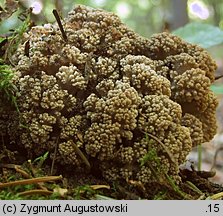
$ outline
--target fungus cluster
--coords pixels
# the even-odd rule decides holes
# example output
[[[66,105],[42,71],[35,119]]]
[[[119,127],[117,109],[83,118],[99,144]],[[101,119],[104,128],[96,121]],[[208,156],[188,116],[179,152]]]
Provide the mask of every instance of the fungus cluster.
[[[58,163],[71,165],[75,168],[87,166],[81,154],[93,165],[96,161],[103,176],[109,180],[121,179],[139,181],[145,185],[157,181],[154,171],[160,170],[173,178],[178,179],[179,167],[185,160],[192,147],[210,140],[216,132],[216,125],[215,112],[217,104],[217,100],[209,88],[214,79],[214,72],[217,66],[206,51],[199,47],[185,42],[176,36],[166,33],[155,34],[149,39],[143,38],[125,26],[115,14],[83,6],[77,6],[62,23],[68,40],[63,38],[57,23],[34,27],[24,35],[23,40],[13,58],[16,63],[15,72],[13,83],[18,89],[18,103],[22,124],[26,126],[18,130],[20,145],[25,147],[30,155],[39,155],[48,150]],[[25,44],[29,43],[28,55],[25,49]],[[57,156],[53,155],[57,146]]]

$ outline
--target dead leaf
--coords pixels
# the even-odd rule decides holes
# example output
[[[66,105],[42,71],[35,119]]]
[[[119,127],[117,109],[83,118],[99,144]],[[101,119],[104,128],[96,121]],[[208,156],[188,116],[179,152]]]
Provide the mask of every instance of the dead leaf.
[[[144,192],[146,190],[143,184],[139,181],[131,180],[126,181],[134,186],[138,187],[142,189]]]
[[[83,143],[83,134],[79,131],[78,130],[77,135],[78,139]]]
[[[68,189],[60,188],[54,188],[53,192],[56,193],[57,193],[62,197],[63,197],[68,193]]]

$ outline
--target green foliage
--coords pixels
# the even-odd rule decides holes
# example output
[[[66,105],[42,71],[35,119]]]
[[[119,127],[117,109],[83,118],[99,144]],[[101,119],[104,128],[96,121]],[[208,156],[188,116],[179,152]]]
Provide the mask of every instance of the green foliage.
[[[223,31],[219,28],[218,27],[207,24],[194,22],[192,23],[190,23],[178,29],[173,32],[172,33],[180,37],[186,41],[191,43],[199,45],[204,48],[209,48],[216,45],[223,43]]]
[[[81,185],[83,186],[79,186],[74,189],[74,193],[73,196],[75,200],[79,200],[84,198],[82,197],[91,198],[95,195],[95,192],[96,194],[95,190],[94,190],[88,185]]]
[[[9,89],[11,86],[10,82],[13,76],[12,70],[11,69],[9,65],[5,64],[4,63],[2,59],[0,59],[0,91],[4,90],[8,97],[9,95]]]
[[[11,80],[13,76],[13,73],[10,66],[4,63],[2,59],[0,59],[0,92],[2,92],[5,97],[13,104],[17,111],[18,113],[19,111],[16,100],[16,98],[15,94],[17,90],[15,86],[11,83]]]
[[[57,193],[53,193],[53,194],[48,196],[44,196],[37,194],[39,195],[29,195],[23,196],[19,195],[19,191],[26,189],[27,190],[24,186],[19,186],[21,187],[17,187],[17,189],[13,188],[15,189],[8,188],[10,189],[5,189],[1,191],[0,192],[0,200],[22,200],[26,199],[33,200],[57,200],[61,198]]]
[[[158,156],[157,152],[155,148],[153,148],[153,145],[155,141],[153,139],[149,139],[149,137],[147,133],[145,135],[146,142],[148,143],[148,151],[140,160],[140,166],[142,166],[146,164],[148,162],[152,162],[158,166],[156,167],[161,167],[160,158]]]
[[[161,191],[157,194],[154,196],[153,200],[164,200],[165,199],[167,195],[167,191],[165,190],[166,191]]]
[[[5,54],[1,54],[0,61],[0,92],[13,104],[19,114],[19,111],[16,100],[16,94],[17,90],[15,86],[13,85],[11,81],[13,77],[13,71],[11,67],[12,66],[9,65],[14,65],[12,61],[11,60],[11,56],[13,55],[17,48],[21,40],[24,33],[29,29],[30,23],[30,11],[29,10],[25,12],[21,15],[25,18],[21,26],[14,30],[12,36],[8,37],[7,40],[6,49],[4,53]],[[3,37],[2,37],[0,37],[0,43],[7,39]]]
[[[157,154],[156,150],[154,148],[150,149],[147,153],[148,154],[146,154],[141,158],[140,162],[140,166],[142,166],[146,164],[147,162],[151,162],[152,161],[156,163],[158,165],[160,165],[160,159]]]
[[[0,43],[4,41],[5,39],[6,38],[0,37]]]
[[[0,195],[0,200],[20,200],[24,199],[17,194],[15,194],[15,193],[8,190],[1,190]]]
[[[223,85],[211,85],[211,90],[216,94],[223,94]]]
[[[46,152],[44,155],[40,156],[33,161],[33,164],[37,164],[37,167],[40,168],[41,168],[43,164],[46,160],[48,158],[49,152]]]
[[[175,183],[174,179],[169,176],[170,175],[166,175],[166,178],[168,182],[171,187],[181,198],[189,200],[190,198],[191,200],[191,197],[180,189],[180,187]]]
[[[23,34],[29,30],[31,22],[31,11],[29,8],[28,10],[20,14],[21,17],[23,17],[24,21],[23,21],[21,26],[20,26],[14,30],[13,35],[8,38],[9,42],[9,44],[6,50],[6,52],[4,58],[5,60],[9,60],[9,61],[13,66],[13,63],[10,58],[14,53],[18,47],[18,46],[21,41]]]
[[[98,194],[94,194],[96,195],[94,196],[96,200],[116,200],[110,197]]]

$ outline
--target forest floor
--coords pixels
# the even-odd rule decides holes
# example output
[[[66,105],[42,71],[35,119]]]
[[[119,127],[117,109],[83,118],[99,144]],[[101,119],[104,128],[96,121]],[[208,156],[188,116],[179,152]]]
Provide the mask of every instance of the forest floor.
[[[1,169],[0,176],[1,181],[0,188],[0,200],[5,200],[36,199],[40,200],[47,199],[76,199],[88,200],[92,199],[100,200],[123,199],[127,200],[132,199],[136,200],[145,199],[151,199],[155,200],[168,199],[180,200],[185,199],[187,200],[222,199],[223,195],[223,187],[219,184],[214,183],[208,179],[215,175],[215,172],[209,171],[197,171],[193,169],[193,167],[181,169],[180,174],[182,182],[178,185],[171,181],[161,181],[160,183],[153,186],[151,184],[152,191],[146,191],[143,185],[138,182],[132,181],[108,183],[100,177],[90,174],[84,174],[80,172],[74,173],[70,173],[58,168],[57,172],[62,175],[49,175],[49,166],[44,163],[44,156],[32,162],[28,161],[21,165],[13,164],[0,164]]]
[[[143,199],[151,199],[155,200],[166,199],[176,199],[180,200],[185,199],[189,200],[218,199],[223,199],[223,186],[221,185],[223,180],[223,155],[222,134],[217,134],[211,143],[205,143],[202,147],[202,157],[201,170],[198,171],[198,153],[195,148],[188,156],[187,163],[181,167],[180,171],[181,183],[178,185],[169,179],[162,181],[158,184],[150,186],[154,189],[148,193],[142,184],[135,181],[115,182],[113,183],[105,181],[100,174],[93,175],[90,173],[80,171],[73,173],[70,172],[71,168],[57,167],[54,173],[51,172],[51,163],[46,154],[33,160],[29,160],[22,163],[25,160],[20,158],[21,162],[10,164],[4,163],[0,163],[0,200],[37,199],[41,200],[46,199],[80,199],[85,200],[94,199],[98,200],[123,199],[127,200],[132,199],[136,200]]]

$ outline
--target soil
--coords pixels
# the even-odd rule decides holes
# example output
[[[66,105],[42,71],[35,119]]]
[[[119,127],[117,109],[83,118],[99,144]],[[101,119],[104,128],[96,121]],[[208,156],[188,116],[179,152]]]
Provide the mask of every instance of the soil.
[[[192,200],[203,199],[222,199],[222,195],[223,187],[219,184],[211,182],[210,179],[214,177],[216,172],[196,171],[191,164],[191,168],[181,169],[179,174],[181,178],[181,182],[177,185],[172,181],[167,181],[165,178],[146,187],[146,188],[139,182],[128,180],[125,181],[109,182],[102,177],[99,172],[86,172],[86,170],[76,170],[72,172],[70,167],[56,166],[53,173],[50,172],[51,161],[47,159],[46,161],[36,162],[26,161],[21,165],[5,162],[0,164],[0,180],[1,184],[0,187],[6,191],[11,193],[12,197],[10,199],[31,199],[106,199],[123,199],[128,200],[151,199],[155,200],[159,199],[176,200],[188,199]],[[54,181],[44,182],[40,184],[36,182],[39,177],[50,177],[50,176],[58,177],[58,179]],[[61,193],[57,196],[52,196],[55,188],[59,188],[66,191],[66,193]],[[21,181],[25,179],[32,181],[26,185],[21,185]],[[12,183],[12,185],[7,186],[7,183]],[[62,175],[61,179],[57,176]],[[41,187],[45,190],[44,194]],[[7,187],[3,187],[5,183]]]

